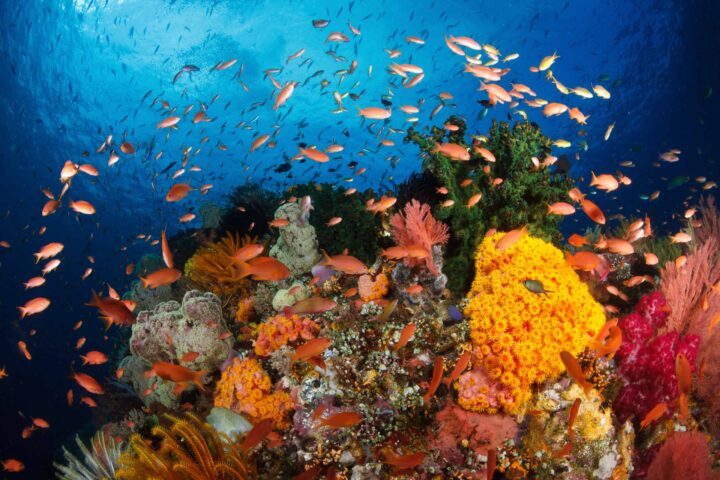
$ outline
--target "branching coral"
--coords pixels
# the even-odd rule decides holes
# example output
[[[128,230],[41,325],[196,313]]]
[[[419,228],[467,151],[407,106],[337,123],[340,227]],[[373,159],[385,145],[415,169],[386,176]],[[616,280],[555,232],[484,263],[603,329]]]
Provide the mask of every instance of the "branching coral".
[[[530,396],[532,384],[555,376],[565,370],[559,354],[563,349],[577,355],[586,347],[591,337],[605,322],[604,310],[590,295],[588,288],[566,262],[561,251],[543,240],[525,235],[513,246],[501,251],[495,247],[504,234],[498,233],[484,239],[478,248],[476,256],[476,274],[464,313],[469,320],[470,332],[477,363],[487,374],[488,386],[472,385],[481,394],[468,396],[462,393],[462,379],[459,404],[469,410],[495,412],[494,404],[509,413],[516,413]],[[532,292],[525,285],[526,280],[536,280],[548,293],[542,294]],[[494,398],[487,394],[498,390],[504,393]]]
[[[230,441],[208,424],[203,422],[190,413],[181,418],[167,415],[172,425],[168,427],[159,426],[152,428],[153,442],[137,434],[131,437],[129,450],[120,456],[121,469],[117,473],[117,479],[139,480],[247,480],[256,478],[255,468],[246,457],[239,444]]]
[[[403,212],[394,214],[391,219],[392,233],[394,239],[399,246],[419,245],[427,251],[427,255],[424,261],[429,271],[436,275],[440,273],[433,262],[432,256],[433,246],[446,244],[449,238],[447,225],[435,219],[430,211],[430,205],[422,204],[415,199],[405,205]],[[422,263],[424,259],[406,257],[404,261],[409,266],[414,266]]]
[[[199,249],[185,264],[185,275],[191,279],[200,289],[212,292],[221,297],[228,298],[247,292],[250,284],[248,280],[240,278],[238,264],[232,257],[242,246],[256,242],[257,238],[230,233],[219,241]]]
[[[320,328],[319,325],[309,318],[296,315],[292,315],[288,317],[284,315],[277,315],[266,320],[259,325],[255,345],[255,354],[261,356],[267,356],[290,342],[294,342],[300,339],[307,340],[314,338]]]
[[[110,480],[115,479],[119,458],[123,449],[123,443],[117,441],[100,430],[92,437],[89,449],[76,435],[75,440],[83,457],[80,459],[63,447],[63,454],[67,463],[63,465],[54,462],[57,478],[64,480]]]
[[[665,299],[660,292],[655,292],[642,298],[633,312],[620,319],[618,325],[623,333],[623,343],[617,354],[618,370],[623,385],[612,406],[622,422],[635,415],[640,420],[656,405],[662,401],[671,406],[677,397],[677,381],[675,373],[675,358],[678,353],[684,353],[694,371],[700,340],[696,335],[686,335],[682,337],[675,331],[657,335],[656,331],[664,329],[668,316]]]
[[[529,122],[517,123],[511,128],[508,123],[493,123],[483,147],[490,151],[497,161],[488,164],[475,149],[470,149],[470,161],[454,161],[434,151],[436,144],[447,142],[465,146],[466,123],[461,119],[452,115],[447,122],[456,125],[459,129],[449,132],[443,128],[433,127],[430,135],[422,135],[413,128],[409,128],[405,141],[415,142],[427,156],[422,168],[432,174],[448,191],[446,198],[455,202],[451,207],[435,206],[434,213],[437,218],[448,221],[452,236],[447,248],[447,259],[445,269],[450,281],[449,286],[454,291],[465,292],[472,277],[472,256],[478,242],[490,227],[508,231],[526,224],[533,234],[546,240],[558,241],[561,237],[558,227],[562,217],[547,214],[547,205],[559,201],[567,201],[567,193],[573,186],[572,180],[547,168],[534,170],[530,159],[534,156],[542,159],[551,153],[551,140],[542,133],[537,125]],[[475,193],[482,193],[481,203],[472,209],[466,207],[468,201]],[[472,186],[462,186],[465,179],[472,179]],[[498,178],[503,180],[499,186],[492,183]]]
[[[293,401],[286,392],[278,391],[271,393],[272,384],[269,376],[264,370],[259,361],[255,359],[244,359],[234,358],[232,363],[222,373],[216,387],[214,403],[215,407],[224,407],[239,413],[247,414],[251,419],[258,420],[272,417],[276,428],[282,428],[288,425],[287,414],[293,407]]]

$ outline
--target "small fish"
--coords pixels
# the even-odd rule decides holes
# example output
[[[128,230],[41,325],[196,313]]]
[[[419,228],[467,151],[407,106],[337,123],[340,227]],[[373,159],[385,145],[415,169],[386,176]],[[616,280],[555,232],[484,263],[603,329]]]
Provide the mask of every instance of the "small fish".
[[[660,402],[651,409],[644,417],[640,423],[641,430],[643,429],[653,422],[664,416],[667,411],[668,405],[664,402]]]
[[[327,418],[321,419],[321,423],[324,425],[334,429],[341,428],[350,428],[360,423],[364,419],[358,412],[342,412],[334,414]]]
[[[549,297],[548,293],[552,293],[552,291],[545,290],[544,286],[540,280],[527,279],[522,282],[526,289],[538,295],[543,294],[547,297]]]
[[[253,427],[246,435],[241,446],[242,450],[248,451],[261,443],[269,435],[272,430],[273,424],[273,418],[267,418],[260,421],[256,424]]]
[[[560,354],[561,359],[568,373],[571,377],[583,390],[586,396],[593,387],[586,379],[582,370],[576,358],[569,352],[563,350]]]
[[[394,347],[394,350],[397,351],[404,347],[410,340],[413,336],[415,332],[416,328],[415,323],[411,322],[403,328],[398,341]]]
[[[523,228],[513,230],[507,233],[500,238],[496,244],[496,249],[499,251],[503,251],[511,247],[521,239],[525,235],[526,231],[526,227],[521,227]]]
[[[576,398],[571,407],[568,417],[568,436],[572,439],[574,435],[573,426],[576,418],[578,414],[581,402],[581,398]]]
[[[304,344],[296,348],[294,353],[291,358],[292,363],[299,360],[305,360],[319,355],[323,352],[332,344],[332,340],[325,338],[315,338],[308,341]]]
[[[444,384],[449,387],[462,373],[467,367],[469,363],[471,358],[471,354],[469,350],[467,350],[459,357],[453,370],[449,376],[443,380]]]
[[[436,391],[441,381],[443,375],[444,367],[444,360],[442,356],[439,355],[435,357],[432,377],[429,388],[423,397],[424,404],[427,404]]]

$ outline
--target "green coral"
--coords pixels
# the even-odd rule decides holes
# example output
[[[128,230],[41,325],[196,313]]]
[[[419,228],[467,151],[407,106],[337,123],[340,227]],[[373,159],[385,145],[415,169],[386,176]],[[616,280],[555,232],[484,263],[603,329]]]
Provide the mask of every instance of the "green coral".
[[[493,122],[483,146],[495,155],[496,162],[488,163],[471,149],[469,161],[455,161],[433,151],[436,144],[448,142],[468,147],[465,141],[466,124],[460,117],[451,116],[447,122],[459,126],[458,130],[451,132],[434,126],[429,134],[421,134],[411,127],[404,141],[416,143],[426,155],[422,169],[433,174],[448,191],[446,198],[455,202],[451,207],[434,206],[433,215],[451,225],[451,239],[447,249],[447,260],[442,270],[448,275],[450,289],[457,293],[465,293],[473,276],[472,258],[478,242],[490,228],[506,231],[526,225],[533,236],[558,243],[562,238],[558,228],[562,217],[547,215],[547,205],[559,201],[567,201],[567,193],[574,185],[568,176],[552,173],[548,168],[534,169],[531,160],[534,155],[541,159],[550,154],[552,141],[542,133],[536,124],[528,122],[517,123],[512,127],[506,122]],[[482,199],[476,208],[466,208],[467,201],[476,193],[482,193]],[[461,182],[470,177],[474,184],[462,188]],[[499,186],[493,186],[492,181],[498,177],[504,180]],[[484,174],[483,167],[488,164],[491,175]]]
[[[312,199],[312,203],[314,208],[309,217],[310,222],[315,228],[320,246],[330,254],[338,254],[347,248],[349,253],[364,262],[370,264],[374,262],[379,251],[381,235],[381,224],[380,217],[376,217],[366,209],[365,201],[374,197],[374,191],[368,190],[346,196],[346,189],[333,187],[330,183],[318,184],[312,182],[293,186],[288,193],[300,198],[308,194]],[[328,227],[327,222],[334,217],[342,217],[342,222],[334,226]]]

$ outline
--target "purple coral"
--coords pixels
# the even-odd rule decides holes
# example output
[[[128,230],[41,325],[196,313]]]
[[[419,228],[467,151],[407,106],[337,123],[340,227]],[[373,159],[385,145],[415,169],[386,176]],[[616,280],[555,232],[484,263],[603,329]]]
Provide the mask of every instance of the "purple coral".
[[[667,302],[661,292],[654,292],[641,299],[634,311],[621,319],[619,325],[623,333],[623,343],[617,355],[619,364],[618,371],[623,384],[613,406],[618,418],[623,421],[634,416],[641,420],[656,404],[663,402],[672,405],[677,396],[677,380],[675,374],[675,358],[680,353],[685,354],[694,372],[701,338],[695,335],[686,335],[682,337],[675,330],[658,336],[656,331],[664,327],[668,316]]]

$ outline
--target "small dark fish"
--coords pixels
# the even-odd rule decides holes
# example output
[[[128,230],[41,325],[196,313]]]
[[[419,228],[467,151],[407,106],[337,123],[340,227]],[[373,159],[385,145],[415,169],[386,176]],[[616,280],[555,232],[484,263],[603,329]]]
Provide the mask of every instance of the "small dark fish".
[[[527,279],[523,281],[523,285],[530,291],[536,294],[544,294],[547,296],[548,293],[552,293],[552,291],[548,291],[544,289],[543,283],[537,280]]]
[[[279,173],[281,173],[289,171],[292,167],[293,166],[289,163],[284,163],[280,165],[275,169],[274,168],[274,172]]]
[[[392,102],[389,100],[383,98],[382,100],[381,98],[381,103],[385,106],[387,107],[392,106]]]
[[[327,20],[320,19],[316,19],[312,21],[313,27],[320,29],[322,29],[326,27],[329,23],[329,21]]]

